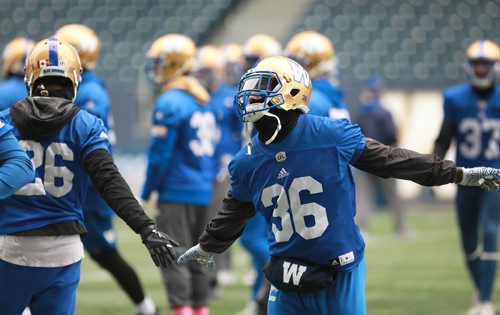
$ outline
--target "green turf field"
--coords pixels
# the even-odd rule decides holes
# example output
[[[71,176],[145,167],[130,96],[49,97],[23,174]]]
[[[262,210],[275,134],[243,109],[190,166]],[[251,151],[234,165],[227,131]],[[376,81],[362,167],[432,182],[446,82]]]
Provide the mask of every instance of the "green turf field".
[[[429,206],[411,206],[409,210],[410,223],[415,232],[415,238],[404,240],[393,237],[391,229],[391,217],[386,211],[375,214],[372,223],[372,230],[367,240],[367,288],[366,292],[368,315],[453,315],[464,314],[471,300],[472,288],[463,261],[460,250],[455,216],[451,206]],[[135,314],[133,306],[107,273],[101,270],[89,259],[84,259],[77,299],[77,314],[82,315],[118,314],[122,315]],[[147,292],[161,308],[161,314],[168,314],[164,290],[159,273],[137,237],[117,219],[121,252],[139,273]],[[248,287],[239,284],[222,289],[212,303],[211,315],[232,315],[244,307],[249,291]],[[248,257],[239,247],[234,247],[233,258],[237,273],[241,279],[248,273]],[[497,309],[500,309],[500,278],[495,291]]]

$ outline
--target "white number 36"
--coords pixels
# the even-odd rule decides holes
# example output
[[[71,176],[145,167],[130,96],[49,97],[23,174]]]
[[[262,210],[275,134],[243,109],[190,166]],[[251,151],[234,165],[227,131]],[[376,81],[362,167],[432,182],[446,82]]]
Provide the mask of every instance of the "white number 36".
[[[284,242],[289,241],[293,234],[295,225],[295,232],[299,234],[304,239],[308,240],[320,237],[325,231],[329,224],[326,209],[322,206],[314,202],[302,204],[300,198],[300,191],[307,191],[311,194],[317,194],[323,192],[322,184],[310,176],[294,178],[288,190],[288,197],[283,186],[279,184],[275,184],[265,188],[262,193],[261,197],[261,201],[265,207],[273,206],[273,198],[277,197],[276,206],[273,211],[273,217],[279,217],[281,220],[281,229],[275,224],[272,225],[272,230],[277,242]],[[307,226],[305,217],[311,216],[315,219],[313,226]]]

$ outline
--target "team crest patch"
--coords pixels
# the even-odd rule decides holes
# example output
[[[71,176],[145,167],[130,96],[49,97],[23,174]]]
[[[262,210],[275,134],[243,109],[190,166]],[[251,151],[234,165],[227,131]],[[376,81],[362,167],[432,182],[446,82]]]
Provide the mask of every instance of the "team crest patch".
[[[286,153],[282,151],[280,152],[278,152],[275,157],[277,162],[282,162],[286,160]]]

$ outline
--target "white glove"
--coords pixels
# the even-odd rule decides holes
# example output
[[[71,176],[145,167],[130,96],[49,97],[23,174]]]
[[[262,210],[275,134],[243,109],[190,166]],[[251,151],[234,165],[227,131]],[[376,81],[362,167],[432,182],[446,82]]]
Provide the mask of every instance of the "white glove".
[[[185,263],[189,261],[195,261],[199,264],[203,266],[207,266],[211,268],[215,268],[215,263],[214,259],[213,254],[207,252],[202,249],[201,248],[199,244],[197,244],[189,249],[178,258],[177,263],[181,264]]]
[[[476,167],[472,168],[462,168],[463,172],[463,176],[462,180],[458,185],[471,186],[478,186],[484,190],[489,191],[500,188],[500,169],[491,168],[487,167]]]

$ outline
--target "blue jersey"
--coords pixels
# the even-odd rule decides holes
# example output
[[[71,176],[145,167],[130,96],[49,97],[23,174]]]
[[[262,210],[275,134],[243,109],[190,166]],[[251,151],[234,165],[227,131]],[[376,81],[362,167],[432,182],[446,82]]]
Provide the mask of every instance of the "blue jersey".
[[[326,117],[330,117],[331,104],[327,97],[324,94],[318,90],[316,90],[313,82],[313,89],[311,93],[309,105],[309,114],[314,115]]]
[[[4,81],[0,83],[0,111],[7,109],[19,101],[27,97],[28,93],[26,85],[23,78],[19,76],[12,76]]]
[[[330,106],[329,117],[338,119],[339,118],[350,118],[349,111],[348,113],[347,107],[343,99],[343,91],[338,87],[333,84],[330,80],[326,79],[316,79],[312,81],[313,87],[313,91],[315,90],[321,93],[328,99]],[[312,101],[312,95],[311,98]]]
[[[80,111],[60,131],[41,142],[29,140],[22,136],[15,127],[13,131],[23,147],[31,158],[35,169],[35,182],[26,185],[15,194],[8,198],[0,201],[0,236],[38,228],[65,221],[76,220],[83,225],[83,216],[81,208],[88,186],[88,176],[83,165],[83,159],[90,153],[99,149],[103,149],[109,152],[110,148],[106,131],[101,120],[84,111]]]
[[[114,134],[110,127],[112,125],[112,121],[110,100],[106,90],[104,82],[97,77],[92,71],[86,70],[82,73],[82,80],[80,84],[75,103],[79,108],[85,110],[103,120],[104,125],[107,129],[110,142],[112,145],[114,142]],[[98,212],[106,216],[110,216],[115,215],[113,211],[102,198],[96,187],[90,182],[86,199],[83,206],[84,211],[93,213]]]
[[[237,91],[237,87],[224,84],[223,83],[218,90],[211,95],[211,103],[216,117],[219,133],[219,140],[215,149],[216,173],[223,177],[228,173],[227,166],[233,155],[241,149],[242,145],[242,128],[243,126],[234,109],[233,102],[234,97]]]
[[[13,127],[9,124],[8,124],[4,118],[3,114],[0,114],[0,138],[2,138],[8,134],[9,132],[13,130]]]
[[[496,86],[494,90],[487,100],[480,100],[470,84],[464,84],[449,88],[444,91],[444,122],[454,126],[457,139],[456,164],[464,167],[485,166],[489,167],[500,168],[500,87]]]
[[[207,205],[211,202],[212,186],[214,171],[214,157],[216,138],[216,120],[209,104],[205,105],[198,104],[191,94],[179,89],[170,89],[160,96],[154,106],[153,111],[152,141],[148,153],[148,165],[145,184],[143,189],[142,198],[148,199],[151,191],[158,190],[160,201],[200,205]]]
[[[229,166],[231,177],[231,194],[238,200],[252,203],[257,211],[261,212],[268,224],[268,239],[271,255],[298,259],[315,264],[334,266],[340,270],[350,270],[360,262],[363,256],[364,242],[354,221],[355,212],[355,188],[349,164],[355,162],[365,147],[365,139],[357,125],[351,125],[347,119],[334,120],[314,115],[301,115],[296,126],[284,140],[277,144],[264,145],[255,137],[251,155],[246,155],[245,149],[239,152]]]
[[[0,200],[8,197],[27,183],[33,180],[34,173],[32,164],[25,151],[20,147],[19,143],[12,133],[12,126],[10,125],[4,120],[3,115],[0,114],[0,161],[1,165],[0,178]]]

